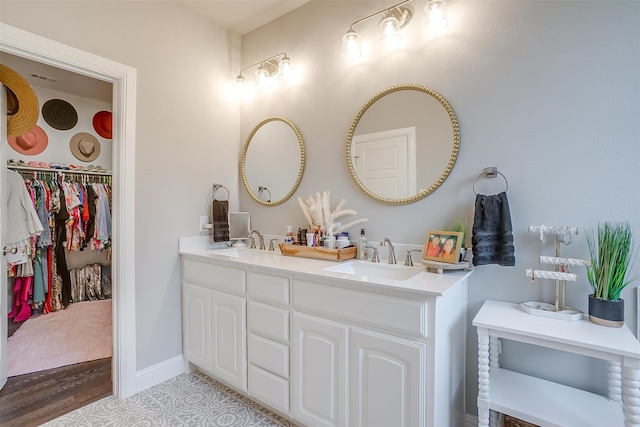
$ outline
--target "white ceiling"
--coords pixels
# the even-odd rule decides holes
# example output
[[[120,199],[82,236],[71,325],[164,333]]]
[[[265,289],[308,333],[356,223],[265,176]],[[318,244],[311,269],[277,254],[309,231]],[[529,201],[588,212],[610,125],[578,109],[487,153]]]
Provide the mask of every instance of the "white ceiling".
[[[240,35],[245,34],[281,16],[306,3],[311,0],[168,0],[179,4],[197,13],[216,25],[230,32]],[[111,102],[112,91],[111,84],[70,72],[5,53],[0,53],[0,62],[10,67],[20,74],[33,86],[43,87],[88,98]]]
[[[229,31],[239,35],[243,35],[301,6],[311,0],[172,0],[183,5],[197,13],[213,23]]]

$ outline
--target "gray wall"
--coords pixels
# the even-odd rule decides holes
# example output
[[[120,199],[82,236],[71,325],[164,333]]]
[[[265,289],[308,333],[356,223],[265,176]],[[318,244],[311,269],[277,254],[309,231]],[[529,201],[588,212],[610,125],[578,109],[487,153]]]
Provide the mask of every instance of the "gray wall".
[[[133,67],[137,69],[136,176],[136,290],[137,371],[181,355],[182,351],[180,273],[178,237],[198,235],[198,216],[207,214],[207,203],[213,182],[223,183],[233,195],[238,193],[238,150],[240,146],[238,109],[227,98],[233,60],[239,42],[193,13],[168,2],[72,1],[1,1],[2,22]],[[238,197],[232,197],[232,211],[238,208]]]
[[[553,282],[535,284],[523,275],[525,268],[538,267],[538,255],[553,255],[553,245],[526,231],[529,225],[568,225],[580,227],[581,233],[570,246],[562,246],[563,256],[587,257],[585,232],[604,220],[629,220],[640,233],[640,169],[640,78],[640,2],[605,1],[449,1],[449,33],[439,37],[427,37],[422,21],[423,1],[415,1],[416,17],[406,28],[407,45],[403,50],[388,54],[380,48],[376,19],[355,26],[371,50],[369,57],[356,65],[341,57],[341,38],[353,21],[388,6],[389,2],[312,2],[278,20],[242,37],[242,64],[250,64],[284,49],[294,64],[302,68],[300,85],[263,96],[242,107],[241,135],[244,139],[256,123],[269,116],[283,116],[294,122],[303,134],[308,152],[308,162],[302,182],[294,197],[283,205],[270,208],[260,206],[241,191],[241,208],[251,211],[253,224],[263,232],[283,234],[286,224],[305,225],[295,199],[330,189],[335,202],[345,197],[348,207],[369,218],[366,228],[372,242],[386,235],[393,241],[423,245],[428,229],[438,229],[456,216],[473,218],[473,179],[487,166],[497,166],[509,181],[508,196],[515,233],[516,267],[478,266],[469,281],[467,352],[467,412],[475,413],[477,374],[476,334],[470,323],[485,299],[513,301],[553,301]],[[388,206],[377,203],[358,190],[348,174],[344,158],[345,136],[354,117],[371,95],[399,83],[414,83],[428,86],[444,96],[455,111],[461,130],[460,156],[448,180],[430,196],[409,206]],[[543,353],[532,347],[505,345],[502,357],[507,366],[599,392],[607,389],[600,363],[590,359]],[[568,303],[586,312],[590,289],[583,269],[576,269],[580,282],[568,284]],[[635,290],[629,287],[623,295],[627,302],[626,323],[635,331]],[[479,192],[501,191],[505,183],[498,179],[478,182]],[[283,167],[275,160],[274,170]]]

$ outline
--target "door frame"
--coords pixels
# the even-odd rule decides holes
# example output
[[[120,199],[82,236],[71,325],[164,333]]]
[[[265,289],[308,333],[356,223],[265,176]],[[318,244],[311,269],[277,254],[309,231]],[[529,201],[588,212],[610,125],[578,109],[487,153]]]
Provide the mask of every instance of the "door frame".
[[[112,366],[113,394],[120,399],[137,393],[136,355],[135,288],[135,136],[136,102],[136,69],[22,30],[0,22],[0,51],[111,83],[113,88],[112,110],[113,115],[112,200],[112,239],[114,243],[112,250],[112,286],[113,310],[112,314],[113,348]]]

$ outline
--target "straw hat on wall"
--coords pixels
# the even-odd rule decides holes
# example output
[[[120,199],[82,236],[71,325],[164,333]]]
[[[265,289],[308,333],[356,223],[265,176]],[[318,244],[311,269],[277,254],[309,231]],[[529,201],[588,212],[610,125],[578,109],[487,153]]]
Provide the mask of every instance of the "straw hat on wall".
[[[36,124],[39,113],[39,104],[37,96],[34,91],[25,79],[12,69],[0,63],[0,81],[7,89],[7,135],[12,136],[19,136],[31,130]]]

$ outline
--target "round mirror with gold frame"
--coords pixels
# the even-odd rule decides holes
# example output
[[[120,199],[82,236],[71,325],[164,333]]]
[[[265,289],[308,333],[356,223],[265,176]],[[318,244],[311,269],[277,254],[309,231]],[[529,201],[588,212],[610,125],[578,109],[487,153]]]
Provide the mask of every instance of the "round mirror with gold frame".
[[[277,117],[271,117],[260,122],[251,132],[244,145],[241,156],[241,172],[243,184],[251,197],[257,202],[265,206],[275,206],[281,204],[290,198],[299,186],[305,167],[305,150],[303,138],[297,127],[291,122],[283,118]]]
[[[433,193],[448,177],[457,159],[460,142],[460,134],[457,120],[451,106],[440,94],[424,86],[412,84],[404,84],[390,87],[370,98],[352,121],[346,140],[346,160],[351,176],[361,190],[374,199],[387,204],[397,205],[413,203]]]

